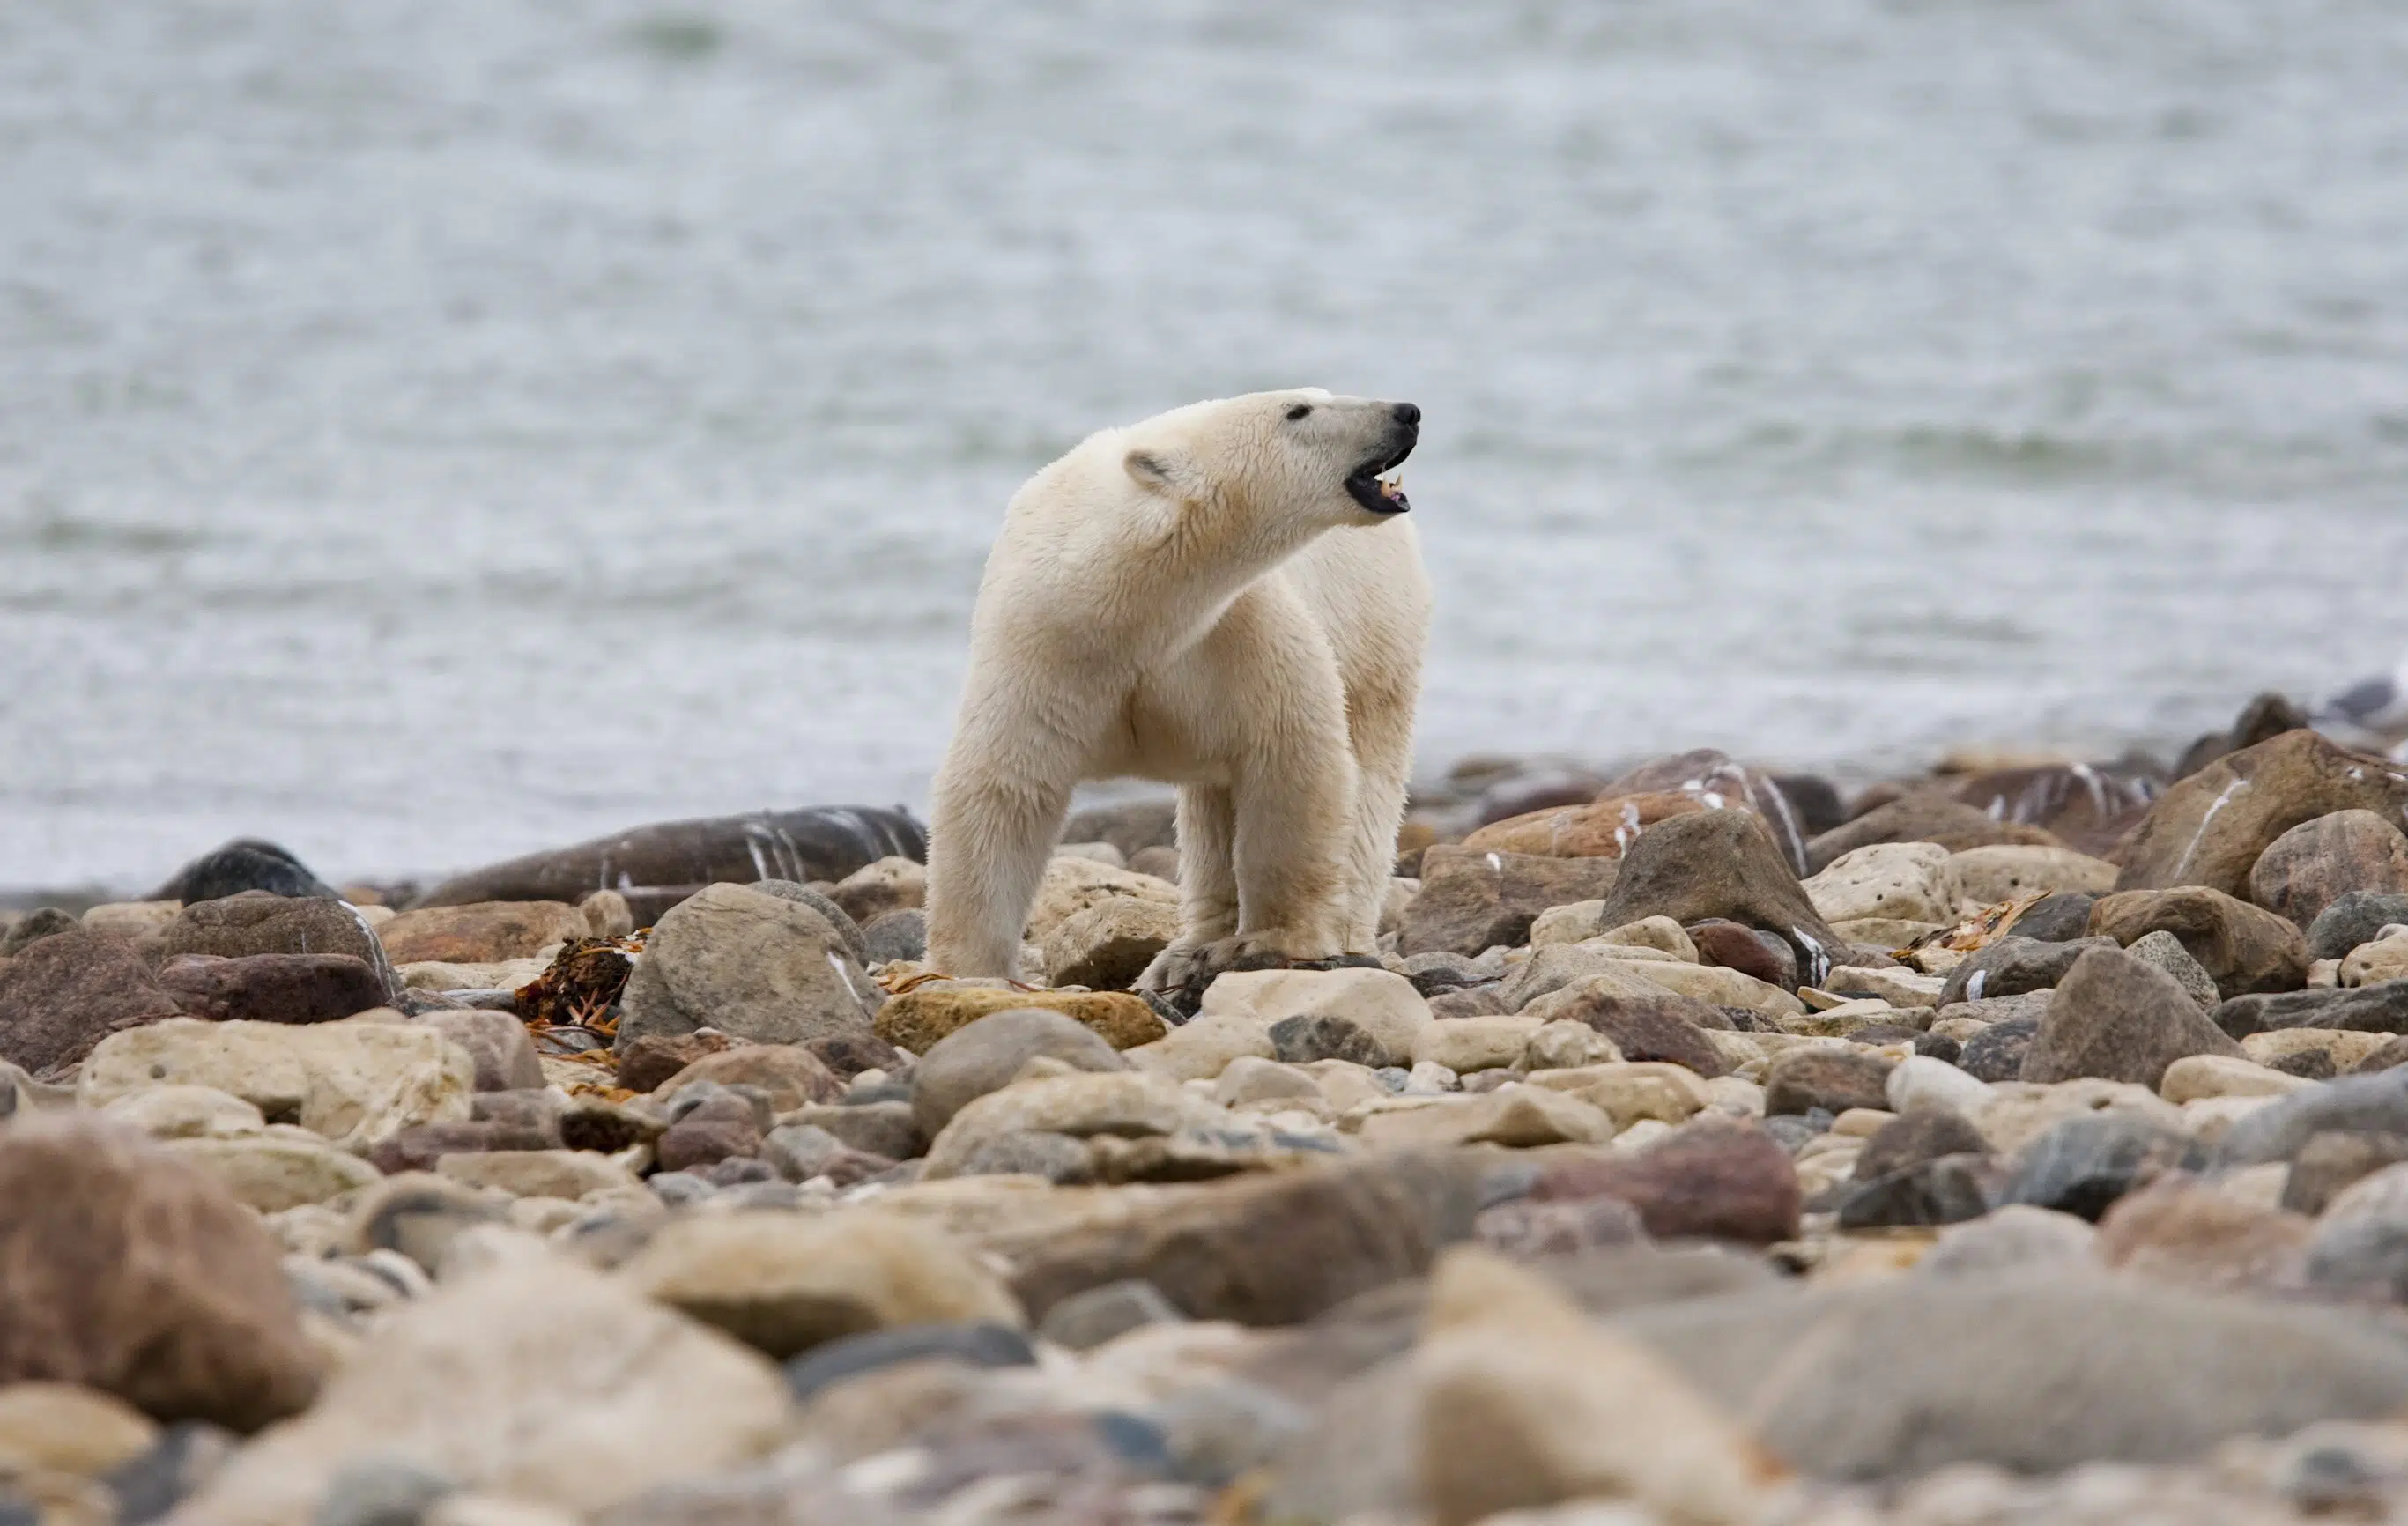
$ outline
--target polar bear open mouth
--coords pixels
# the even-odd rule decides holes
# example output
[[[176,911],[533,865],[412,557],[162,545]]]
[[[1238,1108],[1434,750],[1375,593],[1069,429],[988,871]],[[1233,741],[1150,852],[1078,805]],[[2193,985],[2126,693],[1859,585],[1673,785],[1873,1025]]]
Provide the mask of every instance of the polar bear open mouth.
[[[1344,486],[1351,497],[1367,511],[1382,515],[1403,513],[1410,509],[1410,502],[1402,488],[1400,475],[1390,475],[1411,454],[1416,441],[1410,435],[1394,453],[1367,463],[1345,479]]]

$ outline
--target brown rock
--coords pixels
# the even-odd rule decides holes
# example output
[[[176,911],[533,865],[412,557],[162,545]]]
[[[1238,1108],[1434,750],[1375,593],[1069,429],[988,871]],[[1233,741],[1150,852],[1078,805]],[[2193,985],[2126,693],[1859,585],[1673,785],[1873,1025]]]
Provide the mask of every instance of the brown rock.
[[[889,856],[863,867],[842,880],[828,891],[829,898],[863,927],[888,912],[924,907],[927,874],[924,865],[909,857]]]
[[[1887,1110],[1886,1082],[1894,1062],[1869,1050],[1837,1050],[1823,1048],[1797,1048],[1782,1053],[1773,1060],[1764,1076],[1766,1116],[1804,1114],[1818,1107],[1836,1115],[1855,1108]]]
[[[711,1028],[687,1034],[645,1035],[624,1044],[619,1048],[617,1081],[622,1088],[647,1094],[702,1058],[725,1051],[743,1042]]]
[[[417,1020],[420,1024],[437,1031],[469,1053],[475,1066],[475,1090],[480,1092],[538,1090],[547,1085],[540,1062],[525,1027],[510,1013],[480,1010],[433,1011]]]
[[[74,929],[42,938],[0,965],[0,1058],[36,1074],[80,1062],[101,1040],[112,1033],[182,1015],[179,1007],[128,941],[108,934]]]
[[[1548,1166],[1529,1195],[1541,1201],[1564,1201],[1603,1196],[1618,1198],[1637,1208],[1649,1234],[1657,1238],[1716,1238],[1763,1246],[1797,1237],[1802,1199],[1795,1169],[1787,1154],[1760,1129],[1740,1122],[1713,1120],[1692,1122],[1635,1154],[1602,1150],[1565,1156]]]
[[[1950,1156],[1987,1154],[1990,1147],[1975,1126],[1956,1113],[1942,1107],[1917,1106],[1882,1124],[1866,1142],[1854,1167],[1853,1180],[1864,1183]]]
[[[1554,906],[1603,897],[1613,884],[1620,863],[1616,859],[1564,858],[1480,850],[1440,844],[1427,849],[1420,863],[1422,888],[1405,911],[1399,931],[1398,951],[1405,955],[1443,951],[1475,957],[1491,946],[1518,947],[1527,942],[1531,924],[1540,913]]]
[[[1695,946],[1702,963],[1733,969],[1759,980],[1794,991],[1798,987],[1797,959],[1784,941],[1777,951],[1752,929],[1734,921],[1718,919],[1702,921],[1684,929]]]
[[[2299,706],[2278,692],[2264,692],[2251,698],[2229,729],[2201,734],[2180,757],[2172,774],[2175,781],[2187,778],[2218,760],[2310,725],[2310,717]]]
[[[0,1384],[30,1380],[74,1383],[113,1393],[159,1419],[202,1419],[247,1432],[304,1408],[317,1391],[321,1362],[303,1333],[276,1246],[258,1220],[208,1174],[129,1132],[81,1116],[15,1122],[0,1134]]]
[[[835,1102],[844,1094],[845,1085],[815,1054],[798,1046],[757,1045],[734,1048],[703,1056],[657,1087],[656,1094],[665,1103],[687,1086],[705,1081],[724,1086],[751,1085],[767,1093],[774,1112],[788,1112],[811,1104]]]
[[[1667,916],[1684,926],[1719,918],[1772,933],[1789,942],[1798,954],[1799,977],[1820,978],[1848,944],[1821,919],[1761,819],[1748,812],[1709,811],[1668,820],[1641,837],[1626,858],[1598,918],[1600,925],[1618,928],[1652,916]]]
[[[382,946],[353,906],[330,898],[289,898],[254,891],[188,906],[154,936],[142,942],[143,953],[162,963],[178,954],[208,954],[231,959],[261,954],[346,955],[366,962],[385,987],[387,1003],[399,994],[400,986]]]
[[[443,1156],[500,1150],[551,1150],[565,1148],[556,1120],[549,1125],[513,1120],[490,1120],[423,1124],[406,1129],[374,1146],[367,1156],[371,1163],[389,1177],[407,1172],[433,1172]]]
[[[1729,1073],[1719,1051],[1701,1030],[1727,1028],[1729,1020],[1720,1010],[1698,999],[1669,992],[1659,996],[1641,997],[1615,995],[1597,987],[1576,983],[1568,1001],[1548,1008],[1548,1019],[1580,1021],[1613,1042],[1627,1062],[1661,1061],[1682,1065],[1703,1077],[1712,1078]]]
[[[711,1166],[726,1159],[758,1157],[765,1138],[755,1123],[746,1119],[689,1117],[673,1125],[653,1143],[660,1170],[671,1172]]]
[[[750,884],[767,877],[804,883],[839,881],[867,864],[887,856],[924,857],[926,837],[918,823],[903,811],[867,807],[813,807],[650,824],[570,847],[536,853],[456,877],[419,898],[418,906],[445,906],[483,902],[552,900],[575,904],[599,889],[618,890],[633,904],[656,899],[640,892],[652,888],[700,887],[720,882]]]
[[[842,933],[810,905],[758,889],[715,883],[661,918],[621,996],[620,1048],[641,1036],[689,1033],[707,1026],[764,1043],[797,1043],[819,1037],[867,1032],[870,1013],[882,994],[853,957]]]
[[[589,923],[580,907],[558,901],[496,901],[431,907],[403,912],[377,931],[390,959],[398,964],[433,961],[459,963],[484,963],[533,957],[546,946],[589,935]]]
[[[1483,826],[1465,838],[1462,846],[1473,849],[1561,857],[1621,857],[1644,830],[1671,816],[1690,814],[1708,808],[1698,798],[1679,792],[1643,794],[1612,794],[1583,805],[1539,809]]]
[[[2304,929],[2343,895],[2355,890],[2391,894],[2408,892],[2408,836],[2391,822],[2365,809],[2333,812],[2289,829],[2266,849],[2251,870],[2249,895],[2258,906],[2282,916]]]
[[[1952,792],[1956,800],[2000,822],[2042,828],[2080,852],[2095,855],[2108,851],[2139,821],[2158,792],[2157,779],[2090,764],[2051,764],[1986,771],[1961,781]]]
[[[2314,732],[2300,729],[2231,754],[2171,787],[2115,856],[2122,868],[2117,889],[2128,891],[2200,884],[2237,897],[2247,896],[2252,868],[2276,839],[2295,826],[2341,810],[2365,809],[2397,825],[2408,820],[2408,771],[2345,750]]]
[[[339,1020],[386,1004],[385,982],[365,960],[342,954],[261,954],[231,959],[204,955],[179,955],[166,961],[158,971],[159,981],[186,1015],[212,1020],[254,1020],[285,1023],[311,1023]]]
[[[2267,1291],[2297,1287],[2304,1280],[2306,1245],[2315,1231],[2315,1220],[2298,1213],[2255,1205],[2210,1188],[2186,1173],[2172,1172],[2116,1202],[2100,1219],[2094,1251],[2105,1265],[2160,1281],[2218,1291]]]
[[[2108,936],[2128,947],[2153,932],[2170,932],[2210,976],[2224,997],[2297,991],[2304,987],[2311,961],[2305,938],[2298,926],[2284,918],[2213,889],[2189,887],[2164,891],[2122,891],[2103,898],[2091,909],[2090,934]]]
[[[1674,792],[1697,799],[1707,807],[1743,809],[1757,816],[1794,874],[1805,875],[1807,835],[1788,797],[1770,775],[1742,765],[1718,749],[1705,749],[1651,760],[1620,776],[1608,788],[1607,792],[1625,796]]]
[[[2023,1081],[2048,1083],[2093,1077],[2157,1088],[2172,1062],[2198,1053],[2243,1057],[2242,1048],[2201,1011],[2176,977],[2122,950],[2097,948],[2086,949],[2056,989],[2020,1068]]]
[[[1817,873],[1855,849],[1884,843],[1933,842],[1955,852],[1981,847],[2005,845],[2064,847],[2063,841],[2042,828],[1992,820],[1985,812],[1938,793],[1918,793],[1880,806],[1812,840],[1808,847],[1809,873]]]
[[[1137,897],[1122,896],[1102,901],[1063,920],[1049,935],[1043,951],[1049,979],[1057,986],[1082,986],[1099,991],[1126,990],[1164,948],[1179,935],[1181,912],[1176,906]]]
[[[1038,1008],[1060,1012],[1094,1031],[1116,1049],[1131,1048],[1165,1037],[1169,1028],[1142,998],[1124,992],[1022,991],[973,987],[915,990],[889,1000],[875,1020],[878,1036],[918,1054],[925,1054],[938,1041],[992,1013],[1019,1008]]]
[[[894,1075],[908,1063],[896,1047],[872,1034],[831,1035],[809,1041],[804,1047],[824,1062],[838,1077],[848,1081],[866,1070],[876,1069]]]

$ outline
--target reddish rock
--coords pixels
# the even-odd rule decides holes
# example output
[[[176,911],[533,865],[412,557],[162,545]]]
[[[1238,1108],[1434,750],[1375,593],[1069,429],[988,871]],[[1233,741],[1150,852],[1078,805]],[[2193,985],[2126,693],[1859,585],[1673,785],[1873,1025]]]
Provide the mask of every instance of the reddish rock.
[[[2222,758],[2169,789],[2118,852],[2118,891],[2162,889],[2184,885],[2206,886],[2235,897],[2248,896],[2250,873],[2266,850],[2289,829],[2335,812],[2362,808],[2398,826],[2408,822],[2408,770],[2345,750],[2315,732],[2300,729]]]
[[[1585,990],[1570,1005],[1550,1010],[1552,1018],[1580,1021],[1613,1041],[1627,1062],[1658,1061],[1680,1064],[1706,1078],[1727,1075],[1728,1067],[1702,1029],[1727,1029],[1730,1020],[1718,1008],[1694,998],[1669,992],[1656,997],[1627,997]],[[1443,996],[1439,1003],[1456,999]]]
[[[2304,1280],[2307,1245],[2315,1231],[2315,1220],[2301,1214],[2253,1204],[2211,1188],[2187,1173],[2172,1172],[2117,1201],[2100,1219],[2094,1251],[2104,1265],[2157,1280],[2218,1291],[2264,1291],[2298,1288]]]
[[[525,1026],[511,1013],[481,1010],[433,1011],[417,1020],[422,1025],[434,1028],[468,1052],[475,1065],[475,1090],[480,1092],[539,1090],[547,1085],[538,1056]]]
[[[1868,1050],[1858,1051],[1799,1048],[1776,1056],[1764,1076],[1766,1116],[1801,1115],[1818,1107],[1836,1115],[1856,1108],[1887,1110],[1886,1082],[1894,1062]]]
[[[113,1393],[160,1420],[200,1419],[247,1432],[303,1409],[316,1393],[321,1370],[281,1270],[280,1250],[257,1219],[209,1174],[134,1134],[82,1115],[18,1121],[0,1135],[0,1384],[38,1381],[78,1384]]]
[[[388,994],[382,978],[366,961],[344,954],[260,954],[236,958],[181,954],[166,961],[158,971],[158,980],[186,1015],[212,1020],[252,1020],[301,1024],[336,1020],[384,1005]]]
[[[872,1034],[836,1034],[810,1040],[803,1047],[818,1058],[838,1077],[848,1081],[865,1070],[878,1069],[894,1076],[907,1065],[902,1053],[886,1040]]]
[[[1752,929],[1735,921],[1716,919],[1695,923],[1685,929],[1698,951],[1701,963],[1733,969],[1764,982],[1795,991],[1798,985],[1797,961],[1784,941],[1777,950]]]
[[[36,1074],[82,1061],[102,1039],[115,1032],[181,1015],[181,1010],[132,945],[118,936],[78,929],[43,937],[0,965],[0,1059]]]
[[[774,1112],[784,1113],[811,1104],[837,1102],[845,1092],[844,1083],[805,1047],[781,1045],[756,1045],[733,1048],[700,1058],[657,1087],[657,1094],[666,1102],[684,1087],[702,1081],[726,1086],[752,1085],[767,1093]]]
[[[1746,1123],[1715,1120],[1689,1123],[1652,1146],[1629,1155],[1604,1150],[1559,1161],[1547,1167],[1530,1195],[1540,1201],[1567,1201],[1603,1196],[1617,1198],[1636,1207],[1648,1233],[1657,1238],[1718,1238],[1762,1246],[1794,1238],[1799,1233],[1802,1196],[1790,1157],[1763,1131]]]
[[[485,963],[533,957],[546,946],[589,935],[592,930],[580,907],[557,900],[494,901],[465,905],[436,906],[400,913],[377,931],[390,959],[400,963],[434,961],[457,963]]]
[[[556,1120],[548,1127],[526,1122],[495,1120],[426,1124],[410,1127],[379,1143],[369,1153],[368,1161],[388,1177],[412,1171],[432,1172],[444,1155],[509,1150],[546,1150],[565,1148]]]
[[[1650,760],[1621,776],[1609,786],[1609,792],[1625,796],[1671,792],[1692,797],[1710,809],[1741,809],[1757,817],[1794,874],[1805,874],[1807,834],[1790,800],[1770,776],[1741,764],[1718,749],[1703,749]]]
[[[707,1029],[689,1034],[643,1035],[620,1047],[617,1072],[618,1085],[639,1093],[649,1093],[701,1059],[731,1049],[743,1042],[715,1030]]]
[[[2365,809],[2333,812],[2289,829],[2266,849],[2251,870],[2249,894],[2257,905],[2305,929],[2344,895],[2356,891],[2392,895],[2408,891],[2408,837],[2392,822]]]
[[[1963,780],[1953,791],[1956,799],[1999,822],[2043,828],[2069,846],[2094,856],[2109,851],[2143,816],[2158,792],[2156,779],[2090,764],[2052,764],[1988,771]]]
[[[2090,934],[2111,937],[2127,948],[2152,932],[2172,933],[2215,983],[2224,997],[2299,991],[2305,985],[2311,961],[2304,934],[2291,920],[2217,891],[2200,886],[2160,891],[2123,891],[2102,898],[2091,910]]]
[[[672,1126],[653,1143],[660,1170],[678,1171],[714,1165],[724,1159],[758,1157],[765,1138],[754,1121],[722,1118],[689,1117]]]
[[[208,954],[232,959],[262,954],[344,955],[362,960],[376,972],[389,1003],[401,989],[382,947],[355,908],[341,901],[326,898],[287,898],[251,890],[233,896],[188,906],[151,938],[143,940],[143,951],[162,963],[179,954]]]
[[[1483,826],[1464,839],[1463,848],[1548,856],[1620,858],[1645,830],[1670,817],[1708,809],[1697,797],[1676,792],[1641,794],[1610,794],[1585,804],[1536,810]]]

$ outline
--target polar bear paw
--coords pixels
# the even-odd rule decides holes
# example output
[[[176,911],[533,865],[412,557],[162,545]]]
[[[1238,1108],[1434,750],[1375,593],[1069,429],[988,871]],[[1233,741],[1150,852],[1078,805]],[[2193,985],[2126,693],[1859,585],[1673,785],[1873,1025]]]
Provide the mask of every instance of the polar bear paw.
[[[1186,948],[1175,943],[1165,948],[1138,978],[1133,989],[1158,998],[1184,1017],[1192,1017],[1198,1009],[1206,990],[1220,974],[1271,969],[1328,970],[1345,967],[1383,967],[1375,954],[1342,953],[1326,958],[1299,958],[1287,951],[1275,935],[1257,934],[1245,937],[1227,937]]]

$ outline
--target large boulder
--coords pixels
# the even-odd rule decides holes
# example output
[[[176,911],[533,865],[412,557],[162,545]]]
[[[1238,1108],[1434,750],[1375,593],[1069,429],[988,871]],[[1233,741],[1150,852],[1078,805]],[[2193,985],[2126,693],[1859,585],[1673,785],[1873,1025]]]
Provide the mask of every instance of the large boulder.
[[[158,979],[185,1014],[212,1020],[251,1020],[303,1024],[336,1020],[385,1005],[388,997],[383,979],[370,963],[351,955],[266,953],[229,959],[205,955],[177,955],[159,969]]]
[[[1606,788],[1609,794],[1627,796],[1670,792],[1689,796],[1710,809],[1741,809],[1757,817],[1793,873],[1801,876],[1809,871],[1806,830],[1787,793],[1766,773],[1742,765],[1718,749],[1705,749],[1653,759],[1623,774]]]
[[[2249,896],[2257,904],[2307,929],[2342,896],[2353,892],[2408,894],[2408,838],[2394,822],[2365,809],[2352,809],[2322,816],[2284,832],[2260,856],[2250,873]]]
[[[464,905],[433,906],[403,912],[376,930],[390,958],[396,963],[437,962],[458,963],[490,963],[536,956],[544,947],[588,935],[593,931],[584,913],[576,906],[558,901],[494,901]]]
[[[722,881],[746,885],[766,878],[837,882],[882,857],[925,858],[925,830],[903,810],[841,806],[771,811],[652,824],[565,848],[535,853],[455,877],[418,898],[415,906],[445,906],[492,901],[555,901],[577,904],[597,890],[616,890],[653,905],[660,897],[640,892],[695,888]]]
[[[211,1087],[253,1104],[269,1122],[295,1122],[341,1148],[364,1151],[408,1128],[428,1123],[467,1121],[477,1075],[472,1056],[437,1029],[401,1020],[358,1020],[304,1026],[178,1018],[113,1035],[94,1048],[79,1077],[77,1095],[81,1105],[95,1108],[150,1088],[179,1085]]]
[[[107,934],[71,929],[37,940],[9,960],[0,961],[0,1059],[37,1074],[78,1062],[108,1034],[180,1015],[181,1007],[126,940]]]
[[[2126,948],[2155,932],[2171,933],[2213,978],[2224,997],[2300,990],[2305,983],[2310,963],[2306,942],[2299,927],[2285,918],[2213,889],[2187,887],[2162,891],[2123,891],[2104,897],[2092,908],[2091,934],[2112,937]]]
[[[356,907],[337,899],[284,897],[254,891],[189,906],[143,947],[163,961],[184,953],[236,958],[264,954],[350,956],[366,962],[376,973],[388,1003],[397,997],[402,988],[380,940]]]
[[[1934,843],[1952,852],[2000,845],[2063,848],[2062,841],[2042,828],[1999,821],[1981,810],[1935,793],[1919,793],[1887,803],[1813,838],[1808,845],[1807,872],[1817,873],[1849,852],[1876,844],[1919,842]]]
[[[1787,941],[1797,952],[1800,978],[1820,979],[1848,947],[1817,910],[1760,818],[1745,811],[1711,811],[1668,820],[1641,837],[1626,857],[1598,918],[1605,927],[1617,927],[1661,915],[1684,925],[1720,918],[1774,934]]]
[[[0,1384],[32,1381],[75,1383],[114,1393],[160,1419],[194,1419],[247,1432],[304,1408],[317,1391],[321,1368],[280,1266],[280,1250],[257,1219],[206,1173],[118,1125],[73,1116],[15,1122],[0,1132]]]
[[[1405,955],[1442,951],[1475,957],[1493,946],[1517,947],[1528,940],[1534,920],[1549,908],[1603,897],[1614,883],[1621,861],[1596,857],[1564,858],[1439,846],[1426,850],[1421,864],[1421,888],[1402,916],[1398,951]]]
[[[2363,808],[2395,826],[2408,821],[2408,770],[2347,751],[2313,731],[2296,730],[2222,758],[2168,789],[2115,856],[2122,867],[2117,889],[2128,891],[2199,884],[2238,898],[2250,895],[2250,873],[2270,847],[2291,828],[2336,812]]]
[[[2056,989],[2023,1062],[2021,1079],[2042,1084],[2094,1077],[2156,1088],[2172,1062],[2193,1055],[2243,1056],[2240,1045],[2214,1024],[2175,977],[2132,954],[2105,948],[2086,949]]]
[[[867,1034],[882,992],[853,959],[838,931],[810,906],[743,886],[715,883],[662,917],[624,991],[618,1039],[622,1046],[643,1036],[679,1034],[708,1027],[760,1043],[800,1043],[838,1034]]]

